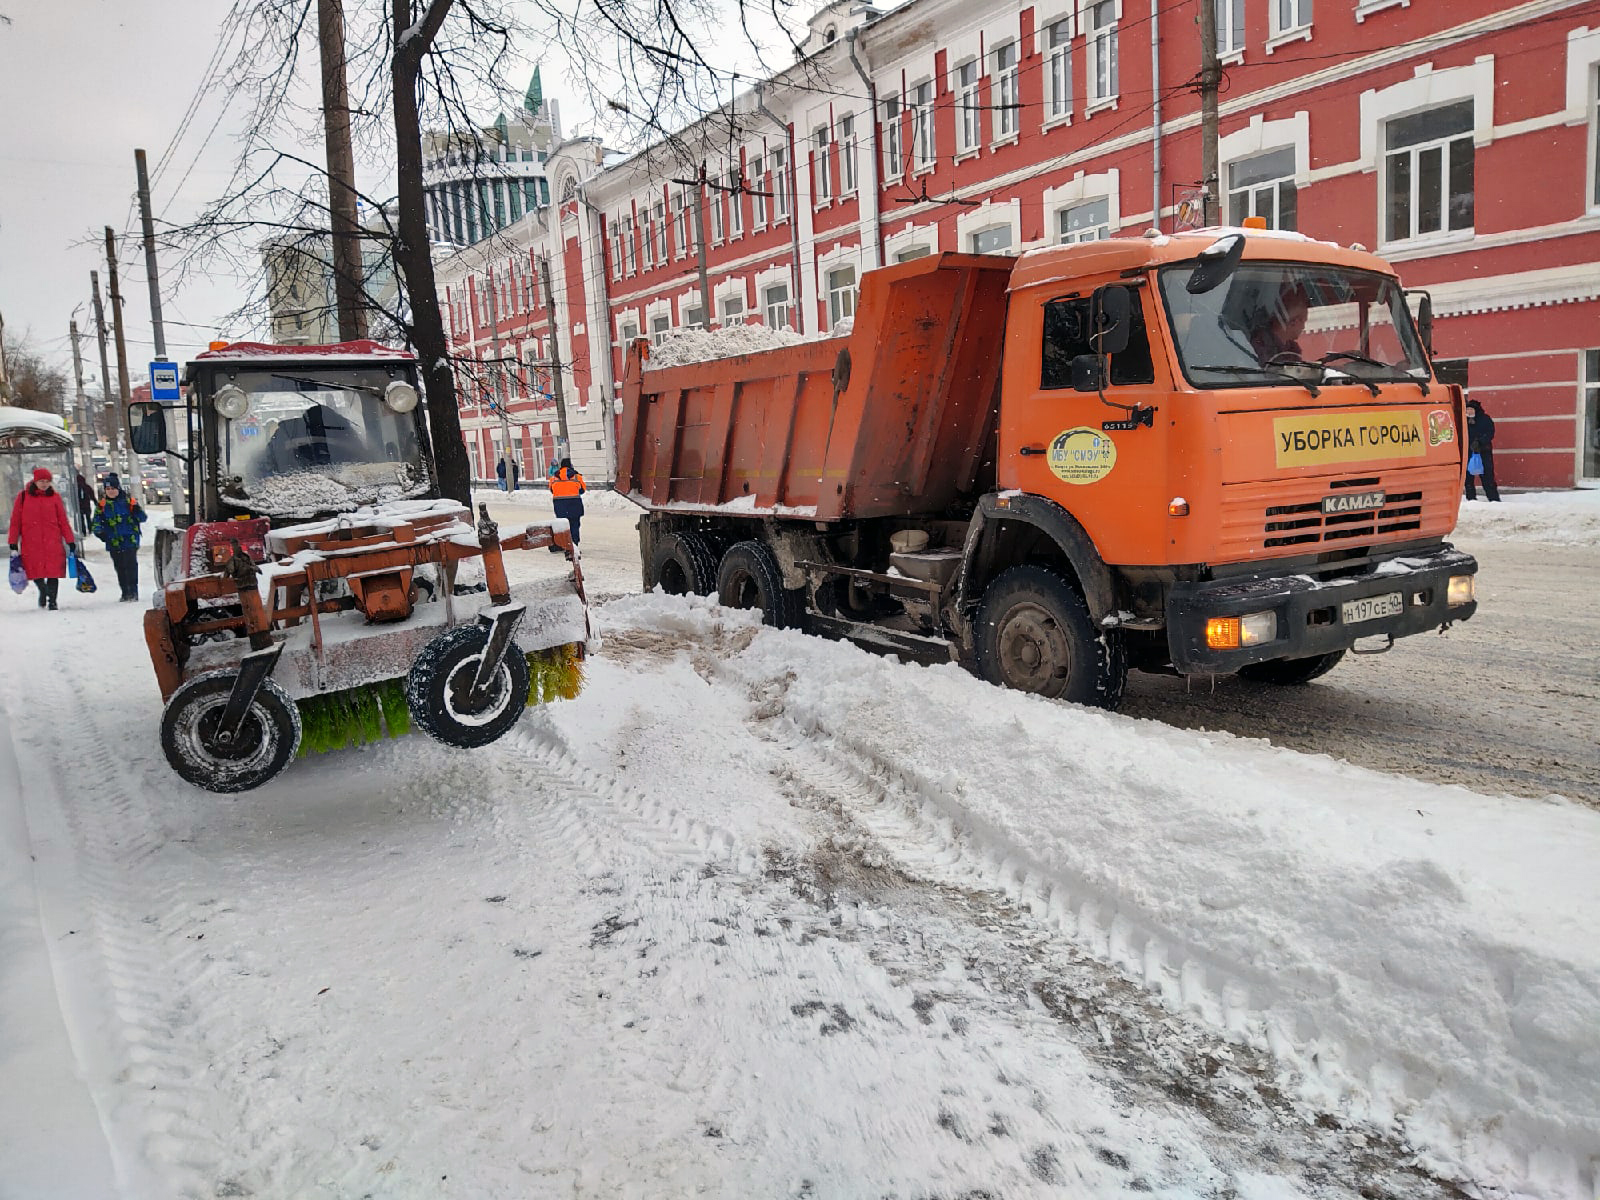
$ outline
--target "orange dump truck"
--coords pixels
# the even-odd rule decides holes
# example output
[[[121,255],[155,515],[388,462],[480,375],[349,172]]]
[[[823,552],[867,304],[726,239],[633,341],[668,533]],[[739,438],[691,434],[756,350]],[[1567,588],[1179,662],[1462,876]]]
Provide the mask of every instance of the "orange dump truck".
[[[1214,230],[1057,247],[1008,258],[947,253],[866,273],[851,334],[742,356],[652,369],[644,340],[629,347],[623,387],[618,487],[648,509],[639,523],[645,587],[718,595],[724,604],[761,608],[768,623],[842,635],[923,658],[958,659],[1000,685],[1114,708],[1130,668],[1191,674],[1236,673],[1266,683],[1301,684],[1326,672],[1349,650],[1387,650],[1395,640],[1472,616],[1476,562],[1444,541],[1457,520],[1466,451],[1461,393],[1431,376],[1427,298],[1415,318],[1392,268],[1374,255],[1286,233]]]

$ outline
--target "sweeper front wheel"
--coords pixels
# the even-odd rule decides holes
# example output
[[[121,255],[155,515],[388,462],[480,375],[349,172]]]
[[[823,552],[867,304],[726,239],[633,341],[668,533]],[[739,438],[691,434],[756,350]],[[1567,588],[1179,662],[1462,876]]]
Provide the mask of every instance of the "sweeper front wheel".
[[[414,723],[437,740],[458,748],[477,748],[496,741],[513,727],[527,705],[529,692],[529,668],[523,651],[514,641],[509,643],[500,664],[481,695],[473,699],[473,683],[488,640],[488,629],[479,625],[460,625],[430,642],[414,662],[406,682],[406,700]]]
[[[179,775],[191,784],[218,793],[238,793],[263,785],[282,771],[295,756],[301,736],[300,716],[294,701],[271,679],[263,680],[234,738],[223,738],[219,729],[237,672],[224,669],[197,676],[177,688],[163,713],[160,732],[161,743],[168,762]]]

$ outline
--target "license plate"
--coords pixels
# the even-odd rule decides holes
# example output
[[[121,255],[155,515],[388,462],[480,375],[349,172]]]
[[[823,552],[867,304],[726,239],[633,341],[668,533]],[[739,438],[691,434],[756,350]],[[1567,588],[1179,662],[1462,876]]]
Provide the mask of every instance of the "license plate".
[[[1382,509],[1386,499],[1386,493],[1381,491],[1360,493],[1349,493],[1327,496],[1322,500],[1322,510],[1324,514],[1334,514]]]
[[[1404,607],[1403,593],[1389,593],[1376,596],[1362,598],[1342,603],[1341,608],[1341,622],[1349,625],[1402,614]]]

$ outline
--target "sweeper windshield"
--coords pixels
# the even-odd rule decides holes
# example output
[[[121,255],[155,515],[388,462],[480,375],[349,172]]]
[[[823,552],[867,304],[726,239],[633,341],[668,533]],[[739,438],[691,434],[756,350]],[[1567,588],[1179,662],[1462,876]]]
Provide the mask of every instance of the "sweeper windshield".
[[[360,506],[429,495],[431,485],[419,438],[415,411],[395,412],[385,400],[385,389],[395,378],[386,368],[338,370],[318,367],[314,378],[287,372],[241,372],[228,381],[249,398],[243,414],[229,420],[218,407],[221,498],[227,504],[267,516],[299,518],[350,511]]]

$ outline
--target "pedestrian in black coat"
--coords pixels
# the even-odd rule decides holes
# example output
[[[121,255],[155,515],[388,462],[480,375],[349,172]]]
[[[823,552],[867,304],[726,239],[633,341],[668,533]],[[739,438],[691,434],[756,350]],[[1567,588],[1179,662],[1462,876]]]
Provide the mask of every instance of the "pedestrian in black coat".
[[[1494,421],[1483,409],[1481,403],[1475,399],[1468,399],[1467,404],[1467,443],[1469,455],[1475,453],[1481,457],[1482,463],[1481,475],[1486,497],[1490,502],[1500,502],[1500,497],[1494,473],[1493,444],[1495,433]],[[1467,499],[1476,501],[1477,495],[1473,475],[1469,470],[1465,482],[1465,494]]]

